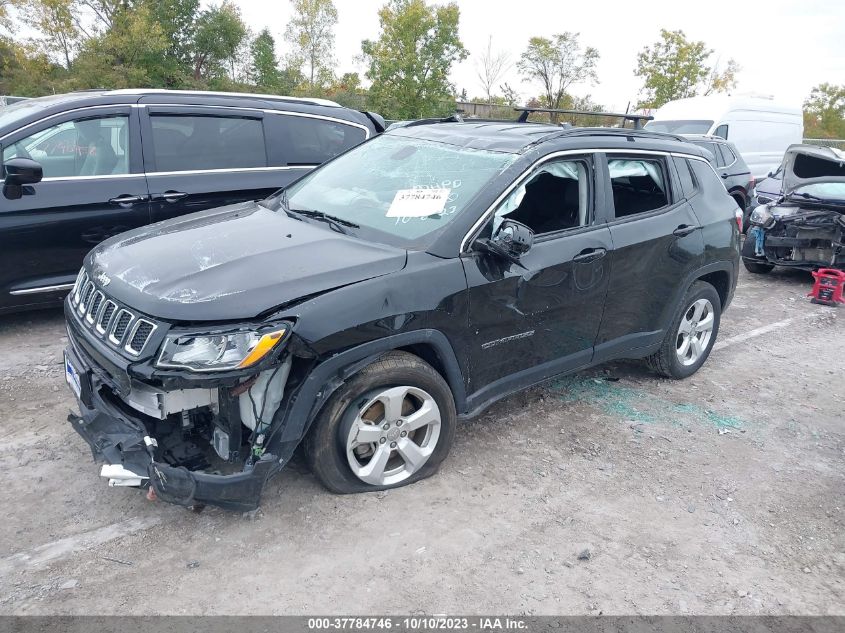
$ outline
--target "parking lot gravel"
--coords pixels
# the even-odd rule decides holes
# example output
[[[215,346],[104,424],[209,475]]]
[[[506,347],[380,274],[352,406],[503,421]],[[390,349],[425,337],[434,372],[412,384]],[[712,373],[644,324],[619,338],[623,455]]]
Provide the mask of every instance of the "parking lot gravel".
[[[61,355],[66,336],[60,310],[0,317],[0,504],[4,514],[0,536],[0,614],[373,614],[378,613],[659,614],[845,614],[845,381],[845,308],[820,307],[806,299],[812,277],[787,270],[759,277],[743,272],[734,303],[724,316],[716,348],[700,373],[680,383],[656,377],[638,363],[615,363],[554,381],[509,398],[458,428],[454,449],[438,475],[417,484],[385,493],[337,497],[321,488],[299,459],[267,485],[260,510],[244,515],[208,508],[200,513],[146,499],[140,491],[106,487],[87,447],[64,420],[74,403],[64,382]]]

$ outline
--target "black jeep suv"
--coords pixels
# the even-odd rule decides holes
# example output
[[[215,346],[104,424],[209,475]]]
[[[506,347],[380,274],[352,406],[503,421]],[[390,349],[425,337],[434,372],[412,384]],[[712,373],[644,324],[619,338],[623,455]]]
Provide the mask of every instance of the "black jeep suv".
[[[322,163],[384,130],[384,121],[377,115],[350,110],[327,100],[232,93],[135,89],[86,91],[31,99],[0,109],[0,151],[3,163],[3,193],[0,197],[0,313],[61,305],[87,252],[104,239],[142,225],[232,203],[265,198]]]
[[[624,129],[571,129],[528,123],[419,122],[397,127],[336,158],[270,198],[202,212],[124,233],[91,251],[65,304],[69,337],[65,370],[82,412],[68,418],[92,448],[111,484],[149,488],[148,496],[186,505],[209,503],[232,509],[255,508],[265,480],[285,466],[300,443],[316,476],[333,492],[373,491],[408,484],[433,474],[449,452],[458,419],[478,414],[492,402],[551,377],[613,359],[645,357],[656,372],[679,379],[691,375],[705,362],[719,331],[720,316],[733,296],[739,263],[739,211],[702,151],[677,137]]]

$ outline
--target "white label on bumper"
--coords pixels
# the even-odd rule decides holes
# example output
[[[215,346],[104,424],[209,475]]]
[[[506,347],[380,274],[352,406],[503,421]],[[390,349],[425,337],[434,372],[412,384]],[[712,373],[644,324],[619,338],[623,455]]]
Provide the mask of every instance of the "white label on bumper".
[[[108,486],[131,487],[136,487],[141,486],[143,480],[147,479],[146,475],[139,474],[129,470],[118,464],[104,464],[101,469],[100,475],[109,479]]]
[[[81,384],[78,372],[74,367],[66,354],[64,355],[65,375],[66,381],[78,399],[81,399]]]

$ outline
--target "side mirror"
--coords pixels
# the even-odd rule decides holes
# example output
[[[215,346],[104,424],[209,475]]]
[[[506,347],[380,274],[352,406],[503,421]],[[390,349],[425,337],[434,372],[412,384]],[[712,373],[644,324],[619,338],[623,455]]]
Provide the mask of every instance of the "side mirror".
[[[43,170],[41,165],[37,162],[33,160],[25,158],[12,158],[3,164],[5,174],[3,190],[4,196],[9,199],[18,199],[25,193],[32,193],[32,189],[28,192],[24,186],[40,182],[43,176]]]
[[[533,244],[534,236],[533,230],[524,224],[513,220],[504,220],[499,227],[492,239],[492,243],[499,247],[513,258],[517,258],[529,251]]]

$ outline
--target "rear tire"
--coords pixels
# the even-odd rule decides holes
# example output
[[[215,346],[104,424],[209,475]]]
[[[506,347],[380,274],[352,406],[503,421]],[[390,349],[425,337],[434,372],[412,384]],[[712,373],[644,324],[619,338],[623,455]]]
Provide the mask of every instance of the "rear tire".
[[[429,365],[413,354],[393,350],[386,354],[345,382],[329,399],[317,417],[305,440],[305,454],[311,470],[325,487],[333,492],[343,494],[390,489],[410,484],[433,475],[448,454],[454,437],[457,417],[452,392],[443,377]]]
[[[765,274],[770,272],[774,269],[775,265],[765,262],[761,262],[743,258],[743,263],[745,267],[750,273],[757,274]]]
[[[709,356],[718,334],[721,312],[721,302],[718,293],[710,283],[696,280],[688,290],[674,319],[658,351],[646,359],[648,366],[654,371],[662,375],[676,379],[681,379],[691,376],[700,368]]]

